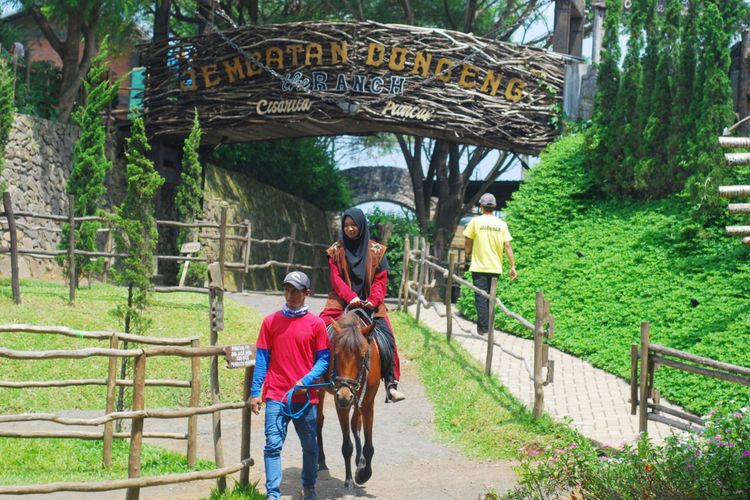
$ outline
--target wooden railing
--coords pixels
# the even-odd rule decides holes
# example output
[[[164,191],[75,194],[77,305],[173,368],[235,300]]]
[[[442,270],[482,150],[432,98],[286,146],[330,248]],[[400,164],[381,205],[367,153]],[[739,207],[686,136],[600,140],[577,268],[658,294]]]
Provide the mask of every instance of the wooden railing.
[[[310,243],[296,239],[297,224],[293,222],[290,236],[285,236],[278,239],[258,239],[252,237],[252,224],[248,219],[236,224],[227,222],[227,206],[221,207],[219,222],[203,221],[185,222],[166,220],[157,220],[156,225],[160,228],[177,228],[198,229],[197,238],[210,241],[218,241],[219,247],[215,260],[200,256],[176,255],[155,255],[155,261],[199,262],[218,261],[223,277],[225,270],[246,273],[253,270],[275,267],[291,268],[307,270],[327,270],[325,251],[329,243]],[[17,221],[18,218],[35,219],[63,224],[66,223],[73,227],[83,222],[108,222],[105,217],[93,216],[75,217],[73,213],[74,197],[69,197],[69,213],[65,215],[44,214],[25,211],[14,211],[8,191],[3,196],[3,211],[0,215],[5,217],[10,237],[10,247],[0,246],[0,254],[10,254],[11,262],[11,285],[14,302],[19,305],[21,301],[20,279],[18,267],[18,257],[24,255],[36,258],[56,259],[64,255],[68,267],[69,291],[69,300],[72,304],[75,300],[77,276],[75,256],[112,259],[124,257],[125,254],[112,252],[111,228],[102,228],[98,231],[107,234],[107,240],[104,251],[86,251],[76,249],[75,231],[69,231],[68,250],[40,250],[19,248],[16,228],[61,233],[61,228],[50,228],[40,225],[32,225]],[[263,263],[251,264],[251,244],[270,245],[288,245],[287,261],[270,260]],[[294,263],[295,246],[305,246],[314,248],[312,265]],[[227,242],[240,242],[241,261],[227,261]],[[191,291],[207,293],[206,289],[166,287],[157,287],[156,291],[162,292],[179,291]],[[235,230],[235,234],[228,233]],[[214,231],[216,234],[205,231]],[[315,280],[314,273],[311,279]],[[240,279],[240,292],[242,288]]]
[[[544,387],[554,381],[554,361],[549,359],[549,346],[545,340],[552,338],[554,331],[554,317],[550,313],[550,303],[545,299],[542,291],[537,291],[535,297],[536,311],[534,323],[507,308],[497,295],[497,278],[492,279],[489,293],[481,290],[456,273],[457,266],[455,254],[451,254],[448,268],[441,267],[435,257],[429,255],[429,245],[424,238],[414,238],[412,251],[408,236],[404,242],[404,257],[401,283],[398,296],[398,308],[406,310],[411,302],[416,302],[415,320],[419,321],[422,305],[435,307],[426,297],[435,298],[438,277],[445,279],[445,314],[437,313],[446,318],[446,335],[449,343],[452,337],[454,312],[452,306],[452,287],[455,282],[489,300],[489,330],[486,337],[487,347],[485,362],[485,375],[491,376],[494,347],[522,362],[533,384],[534,394],[533,414],[536,419],[543,414]],[[533,332],[534,344],[533,358],[530,366],[528,360],[523,356],[507,349],[500,343],[495,340],[495,329],[494,324],[496,308],[507,316]],[[486,338],[473,334],[478,338]],[[545,367],[546,375],[542,374]],[[412,260],[414,264],[410,271]]]
[[[702,419],[684,411],[661,404],[660,392],[654,388],[654,373],[661,366],[743,385],[750,386],[750,368],[725,363],[668,347],[650,343],[650,327],[648,322],[642,322],[640,344],[631,344],[631,376],[630,383],[631,393],[630,398],[632,415],[639,414],[639,432],[648,432],[648,421],[656,421],[685,430],[701,430],[705,424]]]
[[[750,137],[732,136],[727,135],[735,129],[741,124],[749,120],[749,116],[735,124],[725,132],[725,136],[719,137],[718,140],[720,146],[725,149],[739,149],[750,150]],[[741,198],[750,198],[750,185],[734,185],[730,186],[719,186],[719,197],[732,199]],[[730,152],[724,154],[725,162],[729,167],[745,166],[750,165],[750,153],[746,152]],[[750,225],[734,225],[725,227],[726,234],[733,236],[741,236],[743,244],[750,245]],[[743,203],[728,203],[728,209],[730,214],[750,214],[750,203],[745,202]]]
[[[0,494],[17,494],[48,493],[60,491],[102,491],[128,488],[127,499],[138,499],[139,489],[143,487],[222,477],[241,470],[241,479],[247,484],[249,467],[254,464],[249,455],[250,433],[249,391],[254,362],[246,364],[243,400],[239,402],[224,402],[214,399],[210,406],[200,407],[200,357],[212,357],[214,361],[220,356],[226,355],[228,346],[200,347],[197,337],[175,339],[150,337],[114,332],[81,331],[63,327],[20,325],[0,325],[0,333],[51,334],[96,340],[109,340],[109,348],[93,347],[69,350],[25,351],[0,348],[0,358],[19,360],[82,359],[93,357],[108,357],[108,377],[75,380],[33,381],[0,381],[0,387],[28,388],[97,385],[107,385],[106,411],[103,416],[92,418],[76,418],[44,413],[0,414],[0,423],[42,421],[71,426],[105,426],[102,432],[29,430],[18,431],[0,430],[0,436],[22,438],[49,438],[100,439],[104,441],[103,462],[105,466],[111,466],[112,440],[116,438],[129,438],[128,479],[96,482],[63,482],[33,485],[0,486]],[[196,463],[197,441],[197,416],[203,414],[213,414],[230,409],[243,409],[242,453],[239,462],[226,468],[223,464],[223,453],[220,440],[214,440],[217,469],[145,478],[140,477],[142,440],[148,438],[187,439],[187,464],[192,467]],[[191,376],[189,381],[166,379],[146,379],[146,359],[160,356],[176,356],[190,359]],[[190,388],[190,407],[154,410],[145,408],[145,386],[161,386]],[[143,423],[146,418],[168,419],[187,418],[187,433],[143,432]],[[119,385],[133,386],[132,411],[114,411],[115,388]],[[133,380],[116,379],[117,358],[135,358],[135,364]],[[114,432],[114,421],[132,420],[130,433]],[[134,342],[154,346],[145,348],[119,349],[119,341]]]

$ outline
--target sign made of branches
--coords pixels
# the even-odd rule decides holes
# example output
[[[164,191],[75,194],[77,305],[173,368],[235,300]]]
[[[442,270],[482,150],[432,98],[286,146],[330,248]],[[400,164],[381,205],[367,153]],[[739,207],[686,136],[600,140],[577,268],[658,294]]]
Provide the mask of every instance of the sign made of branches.
[[[537,153],[558,134],[557,118],[562,100],[565,58],[540,49],[479,38],[469,34],[436,29],[374,23],[336,23],[306,22],[279,25],[253,26],[199,36],[171,39],[167,43],[143,45],[142,49],[148,75],[144,101],[146,121],[153,136],[179,141],[190,132],[195,109],[199,113],[204,143],[242,142],[280,138],[344,134],[362,134],[385,131],[446,139],[464,143],[506,149],[521,153]]]

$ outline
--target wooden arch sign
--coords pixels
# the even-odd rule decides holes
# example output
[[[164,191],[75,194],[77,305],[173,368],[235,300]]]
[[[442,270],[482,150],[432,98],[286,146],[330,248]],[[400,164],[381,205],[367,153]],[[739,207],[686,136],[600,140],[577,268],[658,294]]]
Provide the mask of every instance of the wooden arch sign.
[[[521,45],[509,44],[451,31],[370,22],[354,23],[303,22],[290,24],[245,27],[201,36],[171,39],[165,44],[149,44],[141,47],[148,74],[144,102],[146,122],[152,135],[168,140],[180,139],[188,134],[197,108],[203,132],[203,142],[209,144],[323,135],[360,134],[386,131],[444,139],[524,153],[537,153],[559,133],[555,120],[562,102],[565,56]]]

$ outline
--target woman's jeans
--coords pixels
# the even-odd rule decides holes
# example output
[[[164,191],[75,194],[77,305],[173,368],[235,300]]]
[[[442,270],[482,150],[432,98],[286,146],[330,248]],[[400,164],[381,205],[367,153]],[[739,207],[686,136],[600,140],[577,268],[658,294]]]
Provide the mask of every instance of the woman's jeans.
[[[293,421],[296,432],[299,437],[303,453],[302,484],[304,488],[314,487],[316,482],[318,463],[318,450],[316,434],[316,420],[317,410],[315,405],[310,405],[299,419],[294,420],[282,414],[282,408],[286,405],[269,399],[266,403],[265,416],[265,440],[264,457],[266,477],[266,487],[268,499],[278,499],[281,495],[280,487],[282,479],[281,452],[287,433],[289,421]],[[292,411],[296,412],[302,407],[304,403],[292,403]]]
[[[481,296],[475,292],[475,302],[477,313],[477,327],[479,332],[486,333],[489,331],[489,300]],[[499,274],[490,273],[472,272],[473,285],[489,294],[492,277],[499,277]]]

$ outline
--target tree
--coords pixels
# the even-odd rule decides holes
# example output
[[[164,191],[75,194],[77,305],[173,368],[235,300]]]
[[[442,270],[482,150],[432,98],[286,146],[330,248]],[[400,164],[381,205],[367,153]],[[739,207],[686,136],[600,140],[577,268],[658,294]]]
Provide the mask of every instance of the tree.
[[[5,166],[5,150],[9,137],[15,114],[14,97],[13,73],[4,58],[0,58],[0,176]],[[0,183],[0,194],[5,189],[2,183]]]
[[[105,180],[107,173],[112,168],[112,162],[106,157],[106,133],[103,116],[107,107],[117,93],[122,80],[112,83],[106,78],[108,50],[105,38],[100,52],[93,58],[91,68],[83,84],[88,97],[86,104],[73,111],[73,119],[81,131],[75,145],[72,169],[67,184],[67,193],[74,196],[74,213],[77,217],[97,215],[103,203],[103,198],[106,191]],[[102,225],[98,222],[82,222],[75,231],[76,249],[95,252],[97,231]],[[76,268],[85,273],[90,273],[102,267],[102,260],[91,261],[87,256],[76,256]],[[65,223],[59,248],[67,249],[70,226]],[[76,286],[78,286],[80,275],[76,275]]]
[[[123,253],[127,255],[118,261],[114,275],[116,282],[129,287],[129,300],[127,306],[118,306],[115,313],[124,320],[126,332],[134,331],[142,334],[148,327],[149,321],[142,315],[148,305],[152,285],[151,281],[154,271],[154,253],[158,236],[156,226],[154,202],[155,193],[165,180],[155,170],[154,164],[148,157],[150,147],[147,141],[142,117],[136,117],[131,124],[131,137],[127,139],[125,155],[127,159],[126,176],[127,185],[124,199],[111,217],[114,228],[115,244],[118,253]]]
[[[96,0],[17,0],[29,13],[50,45],[62,60],[62,76],[57,105],[58,119],[62,122],[67,122],[72,111],[83,80],[91,65],[92,59],[98,49],[99,42],[106,32],[125,36],[133,26],[133,17],[144,2],[136,0],[116,0],[104,2]]]
[[[202,215],[202,203],[203,199],[202,178],[203,169],[199,157],[198,151],[201,139],[201,131],[197,109],[195,110],[194,124],[190,134],[185,140],[183,148],[181,179],[182,183],[178,186],[175,198],[175,205],[181,221],[191,222],[198,218]],[[178,248],[189,239],[189,230],[182,229],[177,240]]]

